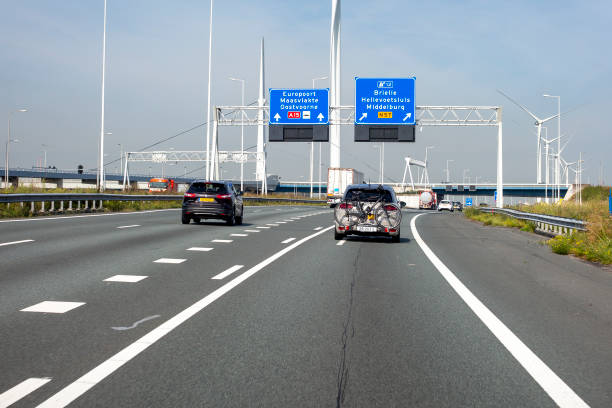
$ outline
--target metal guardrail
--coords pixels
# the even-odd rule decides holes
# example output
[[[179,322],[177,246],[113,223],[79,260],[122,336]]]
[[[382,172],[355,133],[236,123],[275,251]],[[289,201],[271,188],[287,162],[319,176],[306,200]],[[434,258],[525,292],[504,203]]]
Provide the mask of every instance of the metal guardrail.
[[[60,207],[57,211],[64,211],[64,202],[68,202],[68,211],[78,210],[102,210],[104,201],[183,201],[183,195],[137,195],[94,193],[32,193],[30,194],[0,194],[0,203],[30,203],[32,213],[36,212],[34,202],[42,203],[41,212],[45,212],[45,202],[51,203],[49,211],[56,211],[55,207],[56,202],[60,202]],[[249,202],[278,202],[308,204],[325,204],[326,200],[314,200],[283,198],[255,197],[243,197],[243,200]],[[73,208],[73,202],[77,202],[77,209]],[[81,202],[85,204],[81,209]],[[96,209],[96,202],[100,205]],[[90,200],[92,204],[90,208],[89,204]]]
[[[575,231],[587,231],[587,223],[584,221],[568,218],[545,215],[525,212],[510,209],[490,208],[478,208],[480,211],[490,213],[500,213],[515,218],[535,223],[538,230],[548,234],[557,235],[566,234]]]

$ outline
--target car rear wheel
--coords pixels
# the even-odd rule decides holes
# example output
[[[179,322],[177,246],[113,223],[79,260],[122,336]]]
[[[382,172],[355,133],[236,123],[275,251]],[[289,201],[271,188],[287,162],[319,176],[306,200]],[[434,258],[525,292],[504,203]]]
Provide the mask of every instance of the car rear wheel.
[[[190,222],[190,217],[183,215],[182,214],[181,220],[182,224],[189,224]]]
[[[241,209],[241,215],[236,217],[235,216],[235,221],[237,225],[241,225],[243,222],[243,206]]]
[[[398,233],[397,235],[393,236],[391,236],[391,239],[392,243],[399,243],[400,241],[400,234]]]
[[[235,225],[236,221],[235,212],[231,212],[233,213],[227,218],[226,223],[228,226],[232,226]]]
[[[341,234],[336,231],[334,231],[334,239],[337,240],[342,240],[344,236],[344,234]]]

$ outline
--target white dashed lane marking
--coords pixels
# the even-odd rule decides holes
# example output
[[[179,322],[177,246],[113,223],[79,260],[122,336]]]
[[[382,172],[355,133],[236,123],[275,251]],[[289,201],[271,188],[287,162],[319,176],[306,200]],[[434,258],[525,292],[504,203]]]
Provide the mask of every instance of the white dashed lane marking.
[[[265,224],[268,226],[278,226],[280,225],[276,223],[273,223],[269,224]]]
[[[165,258],[164,258],[160,258],[160,259],[154,261],[154,263],[161,263],[174,264],[178,264],[182,263],[186,261],[186,259]]]
[[[219,280],[223,279],[237,271],[241,269],[245,265],[234,265],[234,266],[219,274],[213,277],[212,279]]]
[[[30,239],[25,239],[27,240],[14,241],[12,242],[0,243],[0,246],[5,246],[18,244],[23,243],[34,242],[34,240]]]
[[[255,228],[262,229],[270,229],[270,227],[268,226],[258,226]]]
[[[315,231],[321,230],[323,227],[321,226],[314,228]]]
[[[232,240],[219,239],[216,239],[212,240],[212,242],[221,243],[230,243],[234,241]]]
[[[340,241],[335,245],[340,246],[341,246],[345,244],[346,242],[346,240],[342,240]]]
[[[243,230],[246,232],[255,233],[262,232],[258,230],[254,230],[249,229],[247,230]]]
[[[293,238],[289,238],[281,242],[282,244],[286,244],[295,240],[297,238],[291,237]]]
[[[0,394],[0,408],[8,407],[36,390],[50,381],[51,381],[51,378],[30,378],[23,381],[17,385],[10,389]]]
[[[214,250],[212,249],[214,248],[206,247],[193,247],[186,249],[189,251],[199,251],[206,252]]]
[[[50,301],[44,301],[29,307],[23,309],[20,311],[27,312],[52,313],[62,314],[85,304],[84,302],[72,302]]]
[[[129,275],[116,275],[111,277],[104,280],[104,281],[111,282],[122,282],[135,283],[147,278],[149,276]]]
[[[234,233],[229,235],[231,236],[240,237],[244,237],[248,236],[248,234]]]
[[[133,225],[128,225],[122,226],[118,226],[117,229],[123,229],[136,227],[140,227],[142,225],[138,225],[137,224]]]

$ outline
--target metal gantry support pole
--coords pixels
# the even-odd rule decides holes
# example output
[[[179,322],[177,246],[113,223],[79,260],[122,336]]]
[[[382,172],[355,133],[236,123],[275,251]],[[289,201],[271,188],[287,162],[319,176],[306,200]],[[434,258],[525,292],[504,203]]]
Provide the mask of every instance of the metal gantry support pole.
[[[503,141],[502,118],[502,107],[497,107],[498,137],[497,165],[497,199],[496,204],[497,208],[503,208],[504,204],[503,189]]]
[[[99,158],[98,181],[98,191],[103,192],[105,187],[104,178],[104,155],[105,113],[105,71],[106,49],[106,37],[107,15],[107,1],[104,0],[104,17],[103,40],[102,65],[101,97],[101,119],[100,142],[99,150],[100,154]]]

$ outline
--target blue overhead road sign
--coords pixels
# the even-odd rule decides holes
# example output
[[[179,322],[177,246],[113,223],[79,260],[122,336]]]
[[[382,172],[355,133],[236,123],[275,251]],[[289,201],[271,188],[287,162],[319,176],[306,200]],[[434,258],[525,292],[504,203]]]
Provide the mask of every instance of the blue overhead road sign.
[[[414,100],[415,86],[415,78],[362,78],[356,77],[355,104],[355,124],[383,125],[387,124],[400,125],[415,125],[415,104]]]
[[[270,89],[270,114],[269,123],[272,125],[300,125],[304,124],[315,125],[327,125],[329,122],[329,94],[328,89]]]

